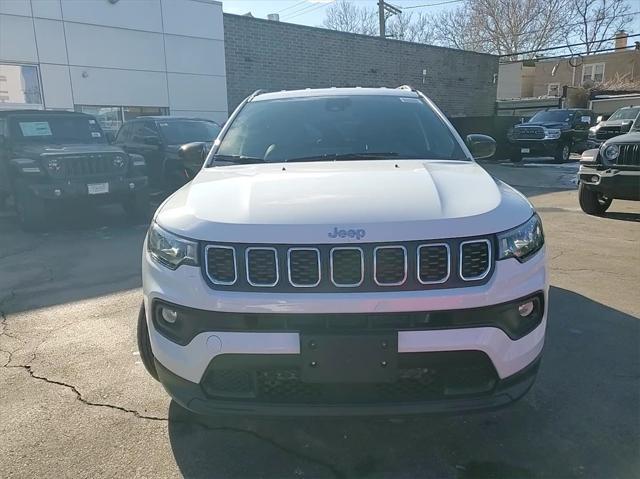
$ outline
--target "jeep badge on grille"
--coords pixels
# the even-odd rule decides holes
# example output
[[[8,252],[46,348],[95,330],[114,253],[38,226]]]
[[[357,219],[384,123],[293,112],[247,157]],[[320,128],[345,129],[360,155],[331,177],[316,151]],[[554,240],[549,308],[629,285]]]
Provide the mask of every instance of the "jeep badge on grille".
[[[338,238],[354,238],[359,240],[364,238],[366,235],[366,231],[363,229],[339,229],[336,227],[334,227],[334,230],[328,233],[328,236],[333,239]]]

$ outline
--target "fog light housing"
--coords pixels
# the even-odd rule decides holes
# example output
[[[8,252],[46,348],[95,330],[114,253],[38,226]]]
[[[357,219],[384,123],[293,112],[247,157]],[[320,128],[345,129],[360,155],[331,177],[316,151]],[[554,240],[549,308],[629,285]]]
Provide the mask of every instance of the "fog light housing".
[[[528,302],[523,303],[518,306],[518,312],[521,317],[527,317],[532,314],[535,308],[535,305],[533,300],[526,301]]]
[[[55,189],[54,191],[54,195],[57,197],[61,196],[61,190],[59,189]]]
[[[129,186],[130,190],[136,189],[135,188],[135,183],[129,183]]]
[[[161,315],[162,319],[168,323],[173,324],[177,321],[178,317],[178,313],[177,311],[167,307],[162,307],[161,310]]]
[[[597,183],[599,181],[599,177],[595,175],[593,176],[591,176],[590,181],[594,183]]]

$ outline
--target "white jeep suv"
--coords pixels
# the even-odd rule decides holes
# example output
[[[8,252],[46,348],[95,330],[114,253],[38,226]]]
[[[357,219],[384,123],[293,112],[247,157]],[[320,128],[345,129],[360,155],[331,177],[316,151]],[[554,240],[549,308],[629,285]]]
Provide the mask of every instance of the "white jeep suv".
[[[338,88],[253,94],[238,107],[221,132],[198,175],[159,206],[145,240],[142,263],[144,300],[139,319],[138,342],[144,364],[180,405],[199,413],[311,415],[413,413],[478,410],[506,405],[523,396],[535,380],[545,336],[548,288],[542,223],[529,202],[515,190],[491,176],[473,160],[494,153],[495,141],[483,135],[470,135],[465,144],[435,105],[419,92],[403,86],[398,89]]]

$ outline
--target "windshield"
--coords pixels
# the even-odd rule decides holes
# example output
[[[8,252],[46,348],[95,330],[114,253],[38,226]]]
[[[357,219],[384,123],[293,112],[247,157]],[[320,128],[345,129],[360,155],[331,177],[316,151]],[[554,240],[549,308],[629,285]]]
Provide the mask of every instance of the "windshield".
[[[466,159],[460,146],[449,129],[432,109],[419,98],[377,95],[337,96],[294,98],[248,102],[234,120],[224,137],[214,157],[233,161],[234,157],[256,162],[279,162],[309,160],[363,159],[392,157],[418,159]]]
[[[217,136],[220,131],[220,127],[216,123],[209,121],[185,120],[174,120],[165,122],[158,122],[163,136],[168,144],[181,144],[193,142],[212,142]]]
[[[635,108],[629,108],[619,109],[610,116],[608,120],[631,120],[635,119],[640,112],[640,106]]]
[[[102,130],[95,119],[89,117],[77,115],[62,115],[58,116],[46,115],[24,115],[9,120],[10,135],[15,142],[22,143],[106,143]]]
[[[574,111],[562,110],[549,110],[539,112],[532,117],[529,122],[570,122],[574,115]]]

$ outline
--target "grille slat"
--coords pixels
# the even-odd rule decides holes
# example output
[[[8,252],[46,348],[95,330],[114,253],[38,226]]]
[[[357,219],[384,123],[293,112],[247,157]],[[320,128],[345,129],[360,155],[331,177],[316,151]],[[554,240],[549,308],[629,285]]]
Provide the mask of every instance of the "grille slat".
[[[431,245],[423,245],[418,248],[418,280],[423,284],[431,284],[444,282],[448,279],[450,272],[450,257],[449,246],[446,244],[435,244]]]
[[[290,284],[296,287],[315,287],[320,283],[321,279],[320,251],[314,248],[291,248],[288,252],[288,266],[289,280]]]
[[[402,246],[383,246],[375,248],[374,253],[374,280],[378,285],[383,286],[400,285],[405,282],[407,275],[407,258],[406,249]]]
[[[226,285],[233,285],[237,280],[237,270],[235,252],[234,248],[226,246],[209,246],[206,248],[207,272],[208,276],[215,284]]]
[[[59,157],[63,164],[63,170],[66,177],[73,177],[90,176],[116,173],[120,170],[114,164],[114,156],[103,154],[96,154],[85,157]]]
[[[485,240],[476,240],[461,243],[460,250],[460,276],[463,280],[468,281],[483,279],[490,272],[491,262],[491,247],[489,241]]]
[[[361,248],[340,247],[332,249],[330,255],[331,278],[334,285],[338,287],[356,287],[361,285],[364,280],[364,253]]]
[[[260,287],[273,287],[278,283],[279,275],[277,257],[277,250],[274,248],[253,247],[255,248],[247,248],[246,253],[246,258],[247,280],[250,285]]]

